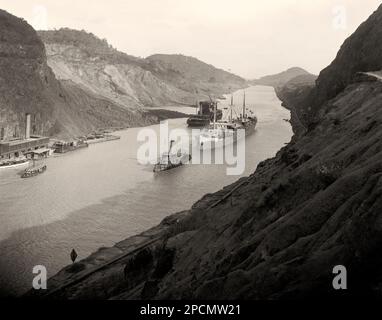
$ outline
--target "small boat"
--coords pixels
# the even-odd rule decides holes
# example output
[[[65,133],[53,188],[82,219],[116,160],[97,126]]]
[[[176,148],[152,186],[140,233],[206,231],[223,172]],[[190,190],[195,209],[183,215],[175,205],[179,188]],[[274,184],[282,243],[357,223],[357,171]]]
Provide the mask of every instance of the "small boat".
[[[45,165],[39,165],[41,166],[37,166],[29,168],[28,168],[22,173],[21,178],[27,178],[32,177],[45,172],[47,168],[47,166]]]
[[[153,172],[158,172],[170,170],[183,165],[191,160],[191,155],[182,152],[181,148],[174,154],[171,153],[172,145],[173,147],[174,140],[171,140],[170,145],[169,151],[167,153],[163,153],[158,163],[154,165]]]

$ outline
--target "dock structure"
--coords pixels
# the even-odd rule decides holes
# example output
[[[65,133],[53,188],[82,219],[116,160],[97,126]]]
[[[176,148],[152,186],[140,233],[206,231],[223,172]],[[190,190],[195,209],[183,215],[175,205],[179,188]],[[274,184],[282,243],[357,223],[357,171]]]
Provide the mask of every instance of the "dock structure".
[[[23,156],[30,158],[38,157],[43,156],[48,156],[50,149],[48,149],[49,139],[48,137],[39,136],[30,134],[30,130],[31,126],[30,121],[30,114],[26,114],[25,133],[24,137],[15,138],[8,140],[4,140],[4,131],[1,135],[0,146],[0,160],[5,160],[22,157]]]
[[[0,160],[4,160],[8,159],[17,158],[23,155],[31,158],[35,155],[40,155],[44,156],[49,154],[48,144],[49,142],[49,137],[32,136],[28,139],[19,139],[7,141],[0,141]]]

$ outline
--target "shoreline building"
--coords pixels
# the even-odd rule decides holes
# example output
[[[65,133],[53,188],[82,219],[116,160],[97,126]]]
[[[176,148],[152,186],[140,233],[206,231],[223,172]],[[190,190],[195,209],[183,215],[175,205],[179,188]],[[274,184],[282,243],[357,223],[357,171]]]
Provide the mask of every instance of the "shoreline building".
[[[22,138],[18,138],[10,140],[4,141],[4,128],[1,129],[0,152],[0,160],[5,160],[17,158],[24,156],[28,158],[43,157],[49,155],[50,150],[48,146],[50,139],[46,137],[35,135],[30,135],[31,125],[31,118],[30,114],[26,114],[25,131],[25,136]]]

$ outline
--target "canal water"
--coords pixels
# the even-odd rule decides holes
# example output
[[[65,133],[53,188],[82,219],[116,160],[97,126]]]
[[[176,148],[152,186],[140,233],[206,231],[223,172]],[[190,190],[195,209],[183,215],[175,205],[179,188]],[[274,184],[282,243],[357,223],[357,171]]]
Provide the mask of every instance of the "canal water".
[[[241,176],[227,176],[225,165],[185,165],[173,170],[153,175],[152,166],[144,166],[137,162],[137,150],[141,144],[137,140],[137,134],[143,128],[134,128],[115,133],[122,139],[104,143],[91,145],[87,148],[59,156],[48,158],[46,162],[48,169],[44,174],[28,179],[21,179],[17,174],[21,169],[0,170],[0,292],[6,292],[18,295],[29,289],[33,280],[32,268],[36,265],[45,265],[50,277],[70,262],[70,251],[75,248],[81,260],[102,246],[111,246],[115,243],[145,230],[157,224],[168,215],[188,208],[205,194],[213,192],[237,180]],[[290,124],[284,120],[290,118],[290,112],[283,108],[272,87],[255,86],[246,89],[246,105],[259,117],[256,132],[246,138],[246,157],[244,176],[253,172],[259,162],[272,156],[291,139],[292,131]],[[186,119],[173,119],[168,121],[171,128],[186,128]],[[241,106],[244,92],[240,90],[234,94],[234,104]],[[229,104],[230,97],[220,103],[220,107]],[[180,108],[180,111],[187,112],[192,108]],[[159,125],[149,127],[158,132]]]

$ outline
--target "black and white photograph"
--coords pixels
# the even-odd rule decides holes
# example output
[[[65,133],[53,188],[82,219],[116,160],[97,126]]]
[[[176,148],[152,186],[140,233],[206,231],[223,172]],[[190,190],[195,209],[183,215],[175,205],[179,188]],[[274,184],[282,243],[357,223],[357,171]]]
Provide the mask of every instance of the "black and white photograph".
[[[235,0],[35,0],[0,0],[0,301],[18,301],[121,300],[139,303],[134,312],[138,318],[221,315],[241,316],[245,301],[382,300],[382,3],[376,0]]]

